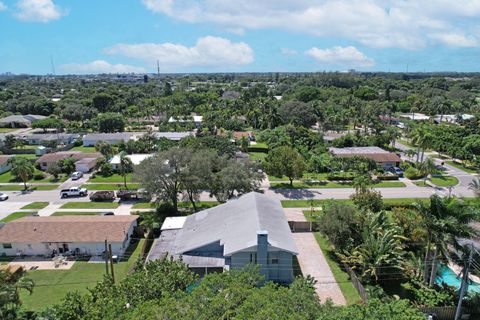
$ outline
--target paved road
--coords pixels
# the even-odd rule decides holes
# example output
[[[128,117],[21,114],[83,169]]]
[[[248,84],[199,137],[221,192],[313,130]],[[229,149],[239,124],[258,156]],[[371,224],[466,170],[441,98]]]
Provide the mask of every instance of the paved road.
[[[303,275],[310,275],[316,279],[315,290],[321,302],[324,302],[330,298],[335,305],[345,305],[346,301],[322,252],[317,243],[313,233],[293,233],[293,237],[299,253],[297,256]]]

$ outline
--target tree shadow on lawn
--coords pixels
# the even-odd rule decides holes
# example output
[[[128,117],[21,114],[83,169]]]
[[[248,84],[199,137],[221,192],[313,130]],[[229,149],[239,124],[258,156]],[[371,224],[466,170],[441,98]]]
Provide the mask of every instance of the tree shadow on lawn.
[[[273,189],[274,192],[283,195],[285,198],[290,199],[296,199],[298,200],[308,198],[313,198],[317,195],[321,195],[321,192],[317,191],[313,191],[306,189]]]

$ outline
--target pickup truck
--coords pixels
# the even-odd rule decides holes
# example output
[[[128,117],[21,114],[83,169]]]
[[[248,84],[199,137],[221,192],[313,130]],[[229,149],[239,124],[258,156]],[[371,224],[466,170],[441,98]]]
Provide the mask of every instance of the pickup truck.
[[[71,187],[73,188],[65,189],[61,190],[60,192],[61,198],[74,197],[78,197],[78,196],[82,197],[87,195],[87,189],[83,188],[75,187]]]

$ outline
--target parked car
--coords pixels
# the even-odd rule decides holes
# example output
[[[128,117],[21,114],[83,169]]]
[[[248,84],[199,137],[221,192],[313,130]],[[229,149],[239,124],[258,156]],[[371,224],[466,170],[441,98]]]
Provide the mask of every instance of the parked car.
[[[398,167],[392,167],[388,170],[391,172],[399,176],[399,177],[403,177],[403,170]]]
[[[71,187],[73,188],[65,189],[61,190],[60,192],[61,198],[73,197],[77,196],[76,197],[80,196],[81,197],[85,196],[88,194],[87,189],[83,188],[75,187]]]
[[[107,212],[103,212],[102,211],[101,216],[113,216],[114,214],[114,212],[109,211]]]
[[[115,198],[115,192],[113,191],[96,191],[90,195],[90,200],[93,201],[113,201]]]
[[[72,180],[76,180],[80,179],[83,175],[83,173],[81,172],[74,172],[71,174],[71,178]]]
[[[9,198],[7,194],[3,193],[0,193],[0,201],[4,201],[8,199]]]

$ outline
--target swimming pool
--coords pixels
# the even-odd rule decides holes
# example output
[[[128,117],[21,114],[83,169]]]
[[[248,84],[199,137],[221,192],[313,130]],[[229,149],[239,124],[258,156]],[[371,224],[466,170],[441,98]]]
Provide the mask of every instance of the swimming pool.
[[[459,289],[461,284],[461,277],[457,277],[457,275],[447,266],[442,266],[438,271],[435,281],[438,284],[444,283],[448,285],[456,288]],[[468,288],[468,292],[473,292],[480,293],[480,284],[472,281],[470,281],[469,284]]]

